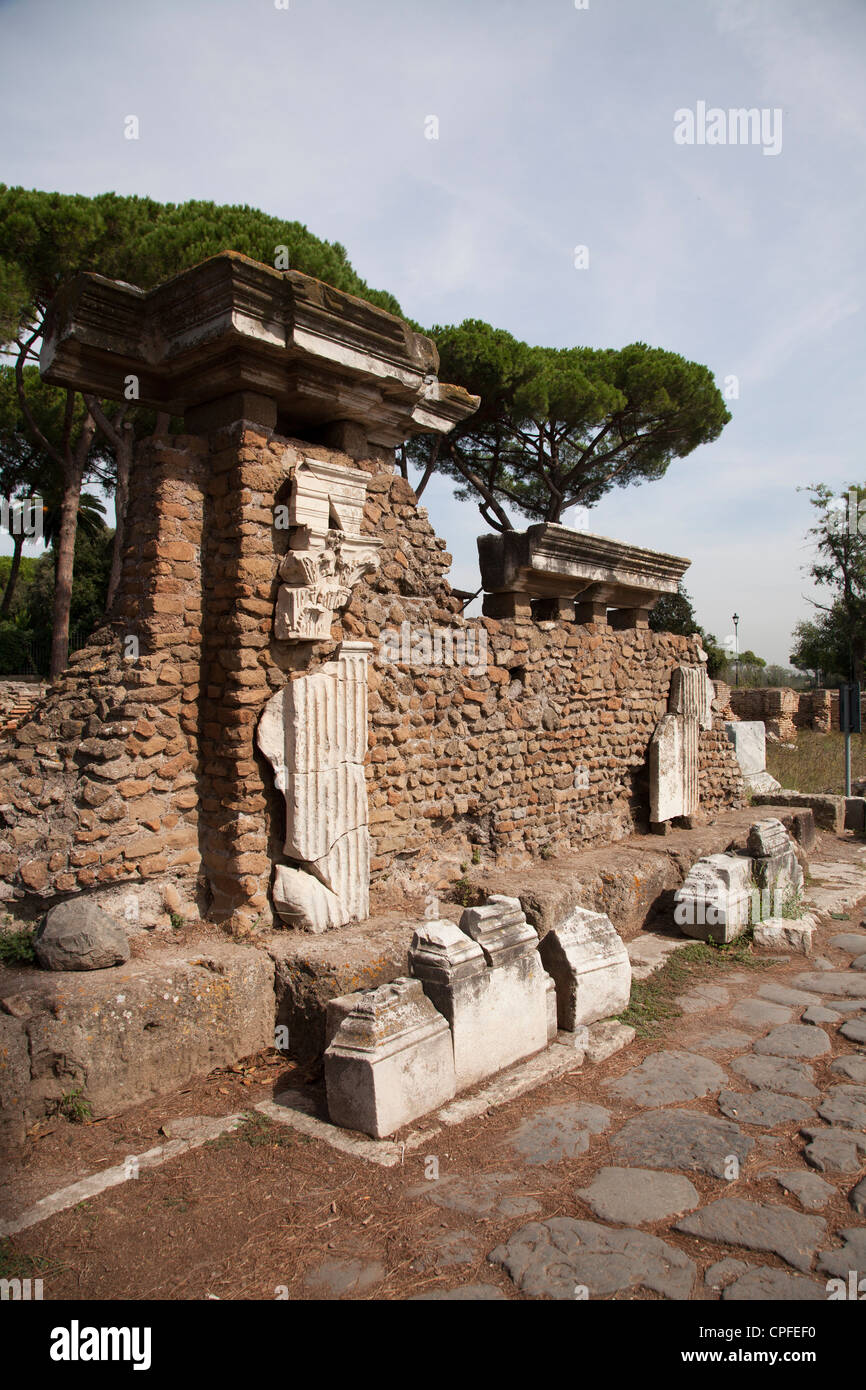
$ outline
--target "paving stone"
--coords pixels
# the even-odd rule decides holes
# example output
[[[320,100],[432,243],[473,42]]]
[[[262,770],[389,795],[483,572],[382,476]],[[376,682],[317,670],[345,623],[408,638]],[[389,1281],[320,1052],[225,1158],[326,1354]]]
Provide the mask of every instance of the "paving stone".
[[[676,997],[675,1001],[684,1013],[695,1013],[704,1012],[718,1008],[728,1003],[730,999],[729,991],[722,986],[700,985],[689,991]]]
[[[697,1054],[681,1051],[663,1051],[649,1055],[640,1065],[616,1080],[608,1081],[604,1084],[617,1095],[638,1105],[650,1108],[701,1097],[722,1087],[727,1082],[727,1075],[718,1064]]]
[[[589,1187],[577,1190],[577,1196],[583,1199],[599,1219],[625,1225],[640,1225],[683,1213],[700,1205],[700,1196],[692,1183],[685,1177],[668,1173],[634,1168],[603,1167],[595,1176]]]
[[[820,1091],[814,1084],[811,1069],[798,1062],[766,1056],[747,1055],[736,1059],[730,1064],[733,1071],[758,1087],[807,1098],[820,1096]]]
[[[796,983],[821,993],[858,999],[863,993],[864,985],[862,973],[853,971],[826,971],[817,974],[805,973],[796,977]],[[809,998],[805,1002],[824,1002]]]
[[[860,1154],[866,1154],[866,1138],[849,1129],[832,1127],[825,1129],[804,1128],[800,1134],[809,1141],[804,1151],[807,1162],[820,1172],[859,1173],[862,1166]]]
[[[757,1027],[763,1027],[771,1024],[775,1025],[789,1022],[792,1016],[792,1009],[782,1007],[775,1003],[753,998],[746,998],[735,1005],[731,1011],[731,1016],[740,1022]]]
[[[842,1249],[822,1252],[818,1261],[818,1268],[836,1277],[840,1277],[847,1280],[850,1272],[855,1272],[858,1280],[866,1277],[866,1227],[840,1230],[835,1233],[845,1242]]]
[[[803,1100],[764,1089],[751,1093],[743,1093],[725,1090],[720,1093],[718,1100],[720,1110],[728,1117],[742,1123],[767,1128],[774,1128],[782,1124],[791,1123],[803,1124],[815,1118],[815,1111]]]
[[[866,1129],[866,1088],[852,1085],[836,1085],[818,1106],[819,1113],[829,1124],[862,1131]]]
[[[799,1006],[807,1006],[811,1004],[818,1004],[822,1002],[815,994],[793,989],[773,982],[768,982],[759,986],[758,993],[761,999],[772,1001],[778,1005]]]
[[[439,1290],[413,1296],[409,1301],[507,1301],[507,1297],[504,1292],[495,1285],[483,1284],[469,1284],[450,1290]]]
[[[831,938],[828,943],[829,946],[840,950],[852,956],[856,956],[866,951],[866,933],[840,933]]]
[[[788,1024],[772,1029],[770,1033],[756,1041],[753,1046],[753,1051],[758,1055],[764,1055],[791,1058],[814,1058],[832,1051],[829,1037],[823,1029],[803,1024]]]
[[[541,1211],[541,1205],[532,1198],[515,1195],[509,1190],[519,1183],[518,1175],[511,1173],[487,1173],[481,1175],[466,1177],[455,1175],[424,1183],[411,1189],[408,1195],[426,1197],[437,1205],[458,1212],[475,1216],[499,1215],[516,1217],[533,1215]]]
[[[421,1271],[431,1268],[443,1268],[464,1264],[474,1264],[481,1254],[481,1247],[472,1231],[464,1229],[456,1231],[445,1231],[432,1238],[428,1246],[412,1266],[413,1270]]]
[[[677,1231],[711,1240],[777,1254],[797,1269],[810,1270],[814,1253],[826,1234],[826,1222],[821,1218],[797,1213],[786,1207],[728,1197],[724,1197],[683,1218],[674,1225]]]
[[[841,1027],[839,1031],[844,1037],[851,1041],[859,1043],[866,1043],[866,1020],[862,1019],[853,1019],[845,1022]]]
[[[726,1301],[827,1301],[826,1285],[801,1275],[793,1275],[773,1267],[757,1267],[750,1270],[724,1289],[722,1297]]]
[[[780,1187],[796,1196],[803,1207],[812,1210],[821,1210],[833,1196],[837,1195],[836,1188],[808,1170],[798,1169],[794,1170],[776,1170],[773,1174]]]
[[[741,1274],[752,1268],[746,1262],[730,1257],[715,1263],[709,1267],[705,1273],[704,1279],[707,1286],[714,1289],[721,1289],[725,1287]]]
[[[851,1205],[857,1213],[866,1216],[866,1177],[863,1177],[855,1186],[851,1191],[849,1195],[849,1201]]]
[[[599,1020],[588,1027],[588,1038],[585,1048],[585,1060],[589,1063],[598,1064],[630,1044],[634,1039],[636,1032],[634,1028],[615,1019]]]
[[[866,1055],[851,1055],[837,1058],[831,1064],[831,1070],[846,1076],[855,1083],[866,1083]]]
[[[590,1298],[646,1288],[676,1301],[688,1299],[695,1283],[695,1264],[681,1251],[648,1233],[626,1229],[612,1230],[592,1222],[559,1216],[542,1223],[532,1223],[516,1231],[509,1240],[492,1251],[487,1259],[504,1267],[520,1291],[534,1297],[574,1301],[578,1286],[586,1289]]]
[[[307,1274],[304,1280],[305,1286],[322,1290],[327,1295],[338,1297],[343,1294],[364,1292],[379,1283],[385,1276],[385,1268],[381,1263],[358,1260],[328,1259]]]
[[[841,1021],[842,1015],[838,1010],[820,1006],[814,1005],[808,1007],[801,1016],[801,1023],[811,1025],[833,1024]]]
[[[638,1116],[627,1122],[610,1142],[618,1157],[630,1166],[645,1166],[656,1169],[673,1169],[702,1172],[724,1179],[730,1157],[735,1155],[741,1167],[754,1146],[754,1141],[743,1134],[736,1124],[694,1111],[668,1110],[663,1112]]]
[[[604,1133],[611,1121],[611,1113],[600,1106],[582,1103],[558,1105],[545,1108],[524,1121],[505,1138],[504,1144],[519,1154],[525,1163],[532,1165],[554,1163],[587,1151],[592,1136]]]
[[[836,1010],[844,1014],[853,1014],[859,1011],[866,1013],[866,998],[846,1000],[834,997],[833,1004]]]
[[[728,1029],[714,1033],[705,1039],[700,1039],[700,1045],[703,1051],[725,1051],[737,1049],[745,1050],[751,1046],[752,1039],[751,1035],[735,1029]]]
[[[851,969],[859,971],[866,971],[866,952],[857,957],[851,961]]]

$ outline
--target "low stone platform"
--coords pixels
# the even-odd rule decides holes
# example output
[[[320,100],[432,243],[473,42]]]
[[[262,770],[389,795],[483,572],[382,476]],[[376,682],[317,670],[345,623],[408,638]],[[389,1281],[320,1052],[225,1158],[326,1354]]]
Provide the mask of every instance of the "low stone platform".
[[[273,1045],[274,967],[265,952],[203,933],[198,942],[153,949],[151,954],[108,969],[84,972],[2,969],[0,977],[0,1147],[20,1144],[27,1127],[54,1109],[63,1097],[79,1091],[87,1100],[93,1119],[116,1114],[151,1097],[171,1093],[193,1079]]]

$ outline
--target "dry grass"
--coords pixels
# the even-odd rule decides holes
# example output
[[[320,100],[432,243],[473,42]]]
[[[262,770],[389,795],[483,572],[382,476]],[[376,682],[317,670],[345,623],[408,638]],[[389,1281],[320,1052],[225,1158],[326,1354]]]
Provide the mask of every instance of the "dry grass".
[[[805,793],[844,793],[844,736],[837,732],[825,734],[809,730],[799,730],[796,748],[789,748],[767,741],[767,769],[785,788],[798,790]],[[852,779],[866,777],[866,735],[851,735]]]

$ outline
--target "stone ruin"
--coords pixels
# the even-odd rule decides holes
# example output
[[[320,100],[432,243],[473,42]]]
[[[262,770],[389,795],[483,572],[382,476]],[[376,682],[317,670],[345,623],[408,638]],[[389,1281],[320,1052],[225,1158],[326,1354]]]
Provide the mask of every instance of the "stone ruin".
[[[276,938],[366,930],[376,889],[397,882],[405,892],[429,890],[440,844],[519,869],[552,849],[586,848],[739,804],[744,786],[697,638],[651,631],[647,617],[660,594],[674,592],[689,561],[548,524],[479,540],[484,615],[468,620],[445,576],[451,559],[395,463],[395,447],[417,432],[445,432],[477,407],[476,397],[438,381],[436,346],[396,317],[295,271],[280,271],[224,252],[149,291],[82,273],[58,296],[47,325],[41,365],[46,381],[121,400],[133,378],[141,403],[184,420],[183,434],[154,436],[140,444],[131,479],[121,582],[109,618],[4,746],[0,770],[0,898],[25,915],[76,902],[121,920],[128,934],[201,916],[281,967]],[[572,1032],[625,1006],[629,960],[608,918],[580,908],[541,944],[514,901],[494,899],[455,922],[407,923],[405,974],[374,980],[377,992],[353,999],[328,1046],[334,1114],[353,1115],[350,1080],[380,1047],[407,1062],[423,1036],[437,1053],[421,1089],[429,1097],[545,1046],[553,1026]],[[377,1133],[392,1121],[367,1111]]]

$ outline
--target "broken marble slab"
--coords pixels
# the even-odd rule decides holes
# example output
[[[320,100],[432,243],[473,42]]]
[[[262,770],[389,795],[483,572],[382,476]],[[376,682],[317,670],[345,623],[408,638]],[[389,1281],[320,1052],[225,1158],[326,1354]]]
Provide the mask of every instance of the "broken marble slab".
[[[553,978],[556,990],[558,1028],[568,1031],[616,1015],[627,1007],[631,990],[631,964],[626,947],[607,916],[576,906],[565,921],[545,935],[539,948],[544,967]]]

